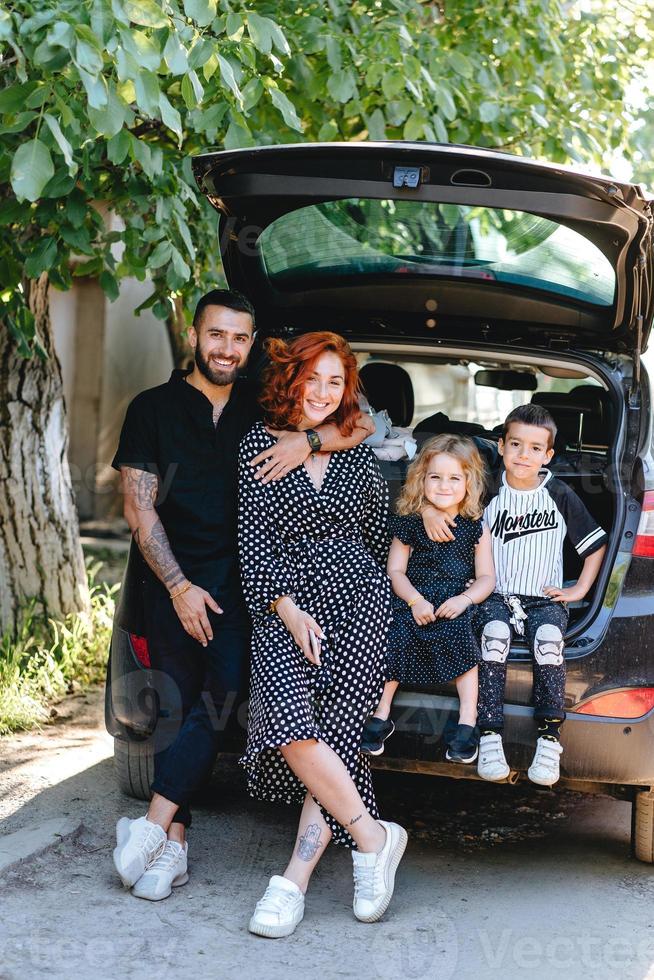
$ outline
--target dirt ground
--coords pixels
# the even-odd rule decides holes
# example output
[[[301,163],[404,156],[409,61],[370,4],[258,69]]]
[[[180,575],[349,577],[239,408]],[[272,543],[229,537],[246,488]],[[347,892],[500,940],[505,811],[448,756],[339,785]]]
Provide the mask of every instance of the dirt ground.
[[[0,979],[15,980],[38,978],[232,978],[357,978],[361,980],[504,980],[557,977],[632,980],[654,980],[654,868],[632,861],[629,852],[630,807],[628,803],[548,791],[379,773],[376,782],[382,813],[407,825],[411,842],[399,870],[394,900],[385,918],[375,926],[358,923],[352,916],[351,861],[347,852],[334,846],[324,857],[309,892],[305,919],[290,939],[270,941],[248,935],[246,922],[270,875],[281,871],[294,838],[294,808],[253,803],[246,795],[240,771],[231,760],[218,769],[210,788],[198,804],[190,840],[190,883],[159,904],[140,901],[123,889],[111,863],[115,821],[120,815],[139,816],[145,805],[120,795],[113,778],[112,743],[102,725],[102,691],[63,701],[55,723],[42,731],[0,739],[0,831],[7,835],[59,816],[69,816],[73,829],[59,843],[0,874]]]

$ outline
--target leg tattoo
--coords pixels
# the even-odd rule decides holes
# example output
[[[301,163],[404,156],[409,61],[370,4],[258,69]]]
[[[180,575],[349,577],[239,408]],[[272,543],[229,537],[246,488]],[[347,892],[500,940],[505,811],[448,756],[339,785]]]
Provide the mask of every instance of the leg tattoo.
[[[305,861],[312,861],[321,845],[320,839],[321,831],[317,823],[309,824],[304,834],[300,837],[298,845],[298,856]]]

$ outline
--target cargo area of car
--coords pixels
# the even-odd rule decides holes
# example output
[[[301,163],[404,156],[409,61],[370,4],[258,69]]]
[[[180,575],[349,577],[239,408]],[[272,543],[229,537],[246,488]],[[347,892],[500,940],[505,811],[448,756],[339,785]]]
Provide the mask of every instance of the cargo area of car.
[[[485,460],[490,481],[501,471],[501,458],[497,450],[503,419],[516,405],[533,402],[548,408],[555,420],[558,431],[550,470],[576,492],[599,524],[614,536],[619,536],[616,433],[620,414],[619,400],[603,376],[599,360],[595,368],[536,355],[511,355],[505,350],[476,352],[401,344],[367,344],[353,341],[367,398],[373,411],[387,413],[392,429],[385,439],[379,431],[374,450],[390,489],[391,505],[402,486],[412,456],[430,436],[449,431],[471,436]],[[570,605],[570,633],[585,629],[602,600],[609,575],[600,575],[595,588],[583,601]],[[564,579],[569,582],[578,578],[582,562],[569,544],[564,553]],[[605,563],[610,563],[610,546]]]

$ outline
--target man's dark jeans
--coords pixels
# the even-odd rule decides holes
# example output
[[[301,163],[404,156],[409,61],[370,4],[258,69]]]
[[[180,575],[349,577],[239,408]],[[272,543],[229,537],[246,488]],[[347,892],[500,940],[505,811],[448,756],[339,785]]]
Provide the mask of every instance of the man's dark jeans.
[[[214,637],[205,648],[186,633],[166,592],[155,584],[149,584],[145,593],[146,628],[155,686],[159,696],[159,719],[154,736],[155,756],[153,791],[180,805],[174,820],[191,826],[189,800],[210,775],[230,710],[235,711],[247,698],[251,626],[242,598],[225,603],[223,615],[207,610]]]

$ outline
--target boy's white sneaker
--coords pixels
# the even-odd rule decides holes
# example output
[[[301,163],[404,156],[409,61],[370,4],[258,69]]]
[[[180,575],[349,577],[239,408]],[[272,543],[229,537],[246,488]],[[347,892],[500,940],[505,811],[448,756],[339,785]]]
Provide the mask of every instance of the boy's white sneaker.
[[[528,772],[528,778],[534,783],[545,786],[552,786],[560,779],[560,759],[563,749],[560,743],[556,740],[540,736],[537,741],[536,751]]]
[[[393,893],[396,870],[403,855],[408,841],[407,831],[398,824],[379,820],[386,833],[386,841],[380,853],[352,851],[354,880],[354,896],[353,909],[355,917],[360,921],[372,923],[380,919],[390,904]]]
[[[479,748],[478,773],[481,778],[491,781],[499,781],[508,777],[510,769],[505,757],[502,738],[498,732],[480,736]]]
[[[119,819],[116,829],[117,845],[113,852],[114,865],[125,887],[132,887],[144,873],[147,867],[159,857],[166,845],[167,835],[161,826],[151,822],[145,816],[132,820],[126,817]]]
[[[292,934],[304,915],[304,895],[299,887],[295,883],[280,875],[274,875],[270,880],[267,888],[263,896],[257,904],[248,926],[250,932],[268,938],[281,938]]]
[[[183,845],[175,841],[167,840],[163,851],[155,861],[150,865],[132,888],[132,894],[137,897],[153,901],[158,901],[166,898],[171,894],[172,888],[181,886],[187,883],[189,879],[188,870],[188,846],[186,841]]]

